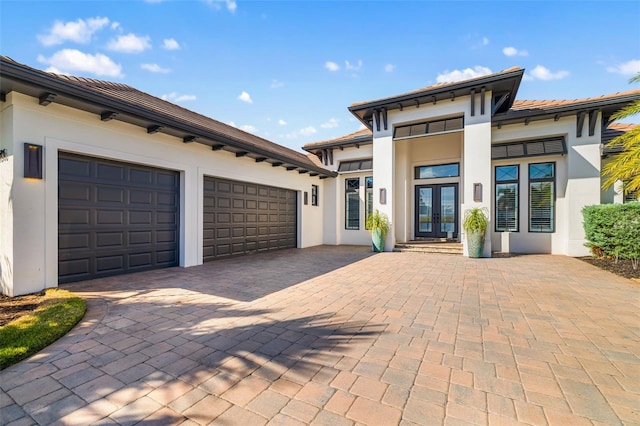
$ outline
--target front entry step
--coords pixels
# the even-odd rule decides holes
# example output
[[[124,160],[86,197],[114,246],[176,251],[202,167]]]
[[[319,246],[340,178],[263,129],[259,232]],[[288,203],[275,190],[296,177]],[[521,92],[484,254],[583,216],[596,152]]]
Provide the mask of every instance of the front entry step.
[[[463,253],[463,243],[446,241],[420,241],[412,241],[396,244],[393,250],[395,252],[408,252],[431,253],[462,255]]]

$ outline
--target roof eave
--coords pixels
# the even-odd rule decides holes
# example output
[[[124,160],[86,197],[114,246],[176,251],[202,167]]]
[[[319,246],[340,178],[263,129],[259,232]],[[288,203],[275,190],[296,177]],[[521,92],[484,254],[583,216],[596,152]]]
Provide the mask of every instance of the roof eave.
[[[358,147],[364,145],[369,145],[373,143],[372,135],[366,135],[346,140],[338,141],[328,141],[325,143],[317,143],[311,146],[303,146],[304,150],[312,153],[319,150],[331,148],[345,148],[349,147],[354,146]]]
[[[605,121],[608,121],[608,117],[614,112],[623,108],[630,103],[636,101],[640,100],[640,94],[630,94],[615,98],[603,99],[597,99],[574,104],[548,108],[514,111],[508,111],[503,114],[498,114],[493,117],[492,122],[492,126],[497,126],[520,123],[526,121],[539,121],[553,118],[556,119],[573,115],[582,111],[597,110],[602,111],[605,116]]]
[[[65,106],[65,97],[78,103],[94,105],[106,110],[116,110],[119,114],[117,120],[128,122],[127,115],[137,126],[139,121],[146,121],[164,126],[163,132],[176,137],[177,133],[196,137],[195,142],[211,146],[221,144],[233,148],[233,152],[239,152],[244,151],[280,162],[284,165],[290,164],[300,170],[305,170],[329,177],[334,177],[338,174],[319,167],[309,162],[302,162],[292,158],[268,151],[212,130],[177,120],[171,116],[153,111],[107,96],[35,70],[23,67],[18,64],[2,60],[0,71],[0,83],[3,83],[5,79],[57,94],[55,102]],[[4,92],[0,86],[0,91]]]
[[[423,104],[438,102],[453,97],[467,96],[472,89],[480,89],[484,86],[486,90],[492,90],[497,83],[512,80],[508,91],[510,95],[507,101],[507,106],[510,107],[515,99],[524,72],[524,68],[511,71],[492,75],[482,78],[468,80],[453,84],[440,87],[436,87],[407,94],[385,98],[350,106],[348,108],[351,113],[368,128],[371,129],[372,125],[368,118],[368,113],[377,108],[387,108],[387,110],[400,109],[412,106],[418,107]]]

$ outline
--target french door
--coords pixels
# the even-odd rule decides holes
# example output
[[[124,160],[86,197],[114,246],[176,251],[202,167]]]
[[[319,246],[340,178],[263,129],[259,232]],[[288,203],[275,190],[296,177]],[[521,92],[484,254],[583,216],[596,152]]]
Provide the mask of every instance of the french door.
[[[447,184],[423,185],[416,186],[415,193],[415,233],[416,237],[434,238],[457,238],[459,230],[458,217],[458,183],[449,183]]]

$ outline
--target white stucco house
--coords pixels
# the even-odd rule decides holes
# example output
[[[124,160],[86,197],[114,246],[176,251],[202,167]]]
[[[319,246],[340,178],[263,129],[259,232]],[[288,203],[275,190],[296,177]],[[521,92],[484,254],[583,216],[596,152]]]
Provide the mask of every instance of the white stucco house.
[[[600,192],[600,168],[608,152],[603,143],[627,128],[608,124],[611,113],[640,98],[640,91],[569,101],[515,101],[523,70],[516,68],[466,81],[433,86],[405,94],[352,105],[349,109],[367,128],[338,139],[307,144],[307,156],[119,83],[51,74],[0,56],[0,292],[9,295],[25,294],[64,283],[171,266],[187,267],[218,259],[263,251],[328,244],[371,244],[364,222],[366,213],[378,208],[391,218],[392,230],[386,239],[389,250],[397,243],[426,238],[463,241],[460,229],[461,214],[471,206],[485,206],[490,213],[491,226],[484,253],[489,257],[492,251],[528,253],[554,253],[576,256],[586,254],[580,211],[584,205],[622,200],[614,191]]]

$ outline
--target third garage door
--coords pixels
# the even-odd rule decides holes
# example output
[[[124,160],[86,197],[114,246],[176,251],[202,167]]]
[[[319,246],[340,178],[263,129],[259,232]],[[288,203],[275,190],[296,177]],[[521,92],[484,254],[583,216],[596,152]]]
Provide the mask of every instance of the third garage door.
[[[287,248],[295,248],[297,243],[296,224],[296,191],[250,183],[205,176],[204,181],[203,256],[204,261],[257,252]]]

